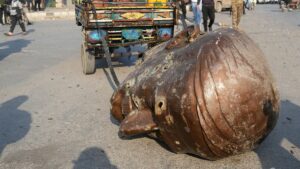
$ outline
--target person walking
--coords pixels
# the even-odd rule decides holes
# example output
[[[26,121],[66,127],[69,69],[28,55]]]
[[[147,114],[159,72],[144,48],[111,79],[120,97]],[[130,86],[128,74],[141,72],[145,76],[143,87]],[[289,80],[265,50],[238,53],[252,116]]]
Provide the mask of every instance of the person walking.
[[[24,35],[26,34],[26,30],[25,25],[22,19],[22,12],[23,4],[18,0],[12,0],[10,8],[11,8],[10,11],[11,21],[11,25],[10,29],[8,33],[5,33],[5,35],[10,36],[14,35],[13,34],[14,29],[17,23],[18,22],[23,32],[23,36]]]
[[[203,0],[202,4],[202,8],[203,20],[204,31],[207,32],[207,22],[209,17],[209,22],[210,20],[208,27],[210,32],[211,30],[212,32],[212,26],[214,22],[215,18],[215,11],[214,4],[214,0]]]
[[[238,29],[239,24],[241,19],[241,17],[243,14],[243,0],[232,0],[232,26],[234,29]]]
[[[199,34],[201,35],[204,33],[200,31],[202,30],[200,28],[201,20],[201,14],[202,4],[202,0],[191,0],[192,9],[194,17],[194,30],[192,34],[191,33],[189,41],[194,41],[194,40]]]

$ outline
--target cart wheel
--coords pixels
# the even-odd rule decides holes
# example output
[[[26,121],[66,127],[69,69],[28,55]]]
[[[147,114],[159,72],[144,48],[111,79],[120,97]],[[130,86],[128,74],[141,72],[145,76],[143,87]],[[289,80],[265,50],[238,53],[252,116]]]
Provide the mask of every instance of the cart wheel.
[[[94,73],[96,69],[95,56],[91,54],[91,53],[87,51],[86,46],[87,45],[83,44],[81,46],[81,57],[83,72],[85,74],[92,74]]]
[[[217,12],[221,12],[222,10],[222,3],[221,2],[217,2],[215,6],[215,11]]]

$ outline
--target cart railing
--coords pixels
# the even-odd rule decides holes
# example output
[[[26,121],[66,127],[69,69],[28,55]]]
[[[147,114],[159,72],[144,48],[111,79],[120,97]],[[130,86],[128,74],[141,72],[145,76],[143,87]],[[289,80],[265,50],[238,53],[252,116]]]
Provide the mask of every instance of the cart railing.
[[[82,4],[90,4],[91,1],[95,8],[162,8],[169,7],[173,5],[173,1],[171,0],[166,1],[150,0],[146,2],[120,2],[122,1],[114,2],[110,2],[95,0],[90,1],[88,0],[75,0],[75,4],[77,5]]]

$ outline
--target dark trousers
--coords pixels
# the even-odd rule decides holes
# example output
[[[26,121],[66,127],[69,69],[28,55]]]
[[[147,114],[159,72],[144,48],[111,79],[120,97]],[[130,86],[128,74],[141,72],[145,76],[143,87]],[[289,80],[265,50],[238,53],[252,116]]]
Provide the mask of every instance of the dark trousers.
[[[248,0],[247,2],[243,1],[243,13],[245,16],[246,12],[245,14],[246,3],[248,3]],[[248,10],[249,10],[249,9],[248,8]]]
[[[35,0],[35,10],[39,9],[38,10],[40,11],[41,10],[40,3],[41,5],[41,0]]]
[[[17,23],[18,21],[19,23],[19,24],[23,32],[26,32],[25,25],[22,20],[22,16],[20,15],[12,15],[11,18],[11,24],[10,31],[12,34]]]
[[[186,9],[186,5],[184,1],[181,1],[180,8],[181,8],[184,19],[186,19],[186,13],[187,13]]]
[[[27,5],[28,11],[32,11],[30,10],[34,7],[33,6],[32,0],[27,0]]]
[[[0,5],[0,24],[4,24],[3,19],[4,14],[5,10],[3,6]]]
[[[206,32],[207,30],[207,25],[208,17],[210,21],[208,26],[211,27],[212,27],[213,24],[215,19],[215,11],[214,6],[202,6],[203,21],[204,29]]]

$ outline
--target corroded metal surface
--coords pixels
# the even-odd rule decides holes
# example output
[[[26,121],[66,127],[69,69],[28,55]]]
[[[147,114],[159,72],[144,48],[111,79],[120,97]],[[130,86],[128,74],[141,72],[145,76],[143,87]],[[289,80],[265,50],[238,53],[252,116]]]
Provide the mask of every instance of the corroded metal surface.
[[[146,60],[129,75],[111,97],[112,114],[120,123],[120,136],[130,136],[147,133],[163,141],[176,153],[190,153],[204,158],[213,160],[240,153],[256,148],[275,126],[278,117],[279,107],[279,96],[271,74],[261,51],[255,43],[244,33],[231,29],[220,29],[195,40],[193,43],[187,44],[182,32],[170,42],[162,44],[150,50],[146,56]]]

